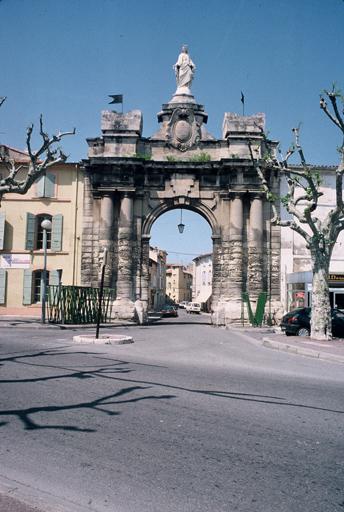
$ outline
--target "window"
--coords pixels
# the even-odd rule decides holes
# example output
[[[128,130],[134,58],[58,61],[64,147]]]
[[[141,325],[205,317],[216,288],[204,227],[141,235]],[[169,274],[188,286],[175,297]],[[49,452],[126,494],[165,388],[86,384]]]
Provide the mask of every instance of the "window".
[[[0,214],[0,250],[3,250],[4,248],[5,227],[5,215],[2,211]]]
[[[37,270],[33,272],[33,282],[32,299],[33,303],[41,302],[42,301],[43,279],[43,270]],[[47,271],[46,274],[46,279],[47,285],[49,282],[49,271]]]
[[[36,184],[36,197],[55,197],[55,186],[56,178],[55,174],[54,174],[50,172],[46,172],[46,175],[41,176],[37,181]]]
[[[43,249],[43,245],[44,231],[41,225],[44,219],[45,220],[46,219],[52,221],[52,216],[43,214],[44,215],[40,215],[36,216],[36,224],[37,222],[36,231],[36,249]],[[47,238],[47,249],[51,249],[51,230],[46,230]]]
[[[23,305],[29,305],[35,303],[41,302],[42,297],[43,279],[43,270],[41,269],[36,270],[32,271],[31,269],[24,269],[23,294]],[[47,271],[47,285],[58,285],[61,281],[62,274],[62,270],[61,269],[57,270],[53,270]]]
[[[49,214],[43,214],[35,215],[27,212],[25,250],[39,250],[43,249],[43,231],[41,224],[44,219],[49,219],[52,223],[52,227],[51,231],[47,231],[47,248],[53,251],[62,251],[62,238],[63,216],[60,214],[52,216]]]
[[[7,271],[4,269],[0,268],[0,304],[5,304],[6,300],[6,289]]]

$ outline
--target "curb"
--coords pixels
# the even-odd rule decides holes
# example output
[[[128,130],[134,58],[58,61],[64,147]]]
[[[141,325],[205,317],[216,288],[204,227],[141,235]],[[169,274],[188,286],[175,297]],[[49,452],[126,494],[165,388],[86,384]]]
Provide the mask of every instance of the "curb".
[[[89,335],[77,335],[73,337],[73,341],[76,343],[100,344],[113,345],[121,345],[134,343],[134,339],[130,336],[111,334],[101,334],[97,339],[93,334]]]
[[[333,354],[328,352],[324,352],[312,349],[299,346],[292,345],[274,340],[264,337],[261,344],[266,347],[277,350],[305,356],[327,361],[338,362],[344,364],[344,356]]]
[[[59,496],[54,495],[49,492],[36,488],[29,484],[24,483],[18,480],[11,479],[0,474],[0,495],[9,500],[12,507],[16,507],[20,510],[24,510],[28,512],[96,512],[94,508],[87,506],[82,506],[75,502]],[[10,510],[15,510],[15,508],[11,508]]]

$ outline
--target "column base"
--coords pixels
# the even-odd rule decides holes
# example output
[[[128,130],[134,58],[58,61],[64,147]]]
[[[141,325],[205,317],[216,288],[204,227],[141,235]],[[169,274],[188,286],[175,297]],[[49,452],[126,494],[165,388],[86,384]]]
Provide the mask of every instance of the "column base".
[[[232,300],[223,298],[214,305],[211,317],[212,323],[215,326],[246,326],[250,326],[248,315],[247,306],[240,300]],[[283,315],[284,314],[282,305],[280,301],[273,300],[270,306],[268,301],[265,307],[265,311],[263,325],[267,325],[278,326]],[[254,313],[256,309],[256,302],[253,298],[251,305]]]
[[[214,304],[213,311],[211,317],[213,325],[217,326],[238,325],[243,325],[243,308],[241,300],[233,300],[222,298],[224,299],[219,300],[215,306]]]
[[[147,306],[145,302],[140,299],[138,299],[134,302],[128,299],[117,298],[112,304],[112,309],[111,320],[122,320],[135,322],[141,325],[148,323]]]
[[[118,320],[135,321],[135,306],[134,302],[128,299],[122,298],[118,298],[112,303],[112,307],[111,320]]]

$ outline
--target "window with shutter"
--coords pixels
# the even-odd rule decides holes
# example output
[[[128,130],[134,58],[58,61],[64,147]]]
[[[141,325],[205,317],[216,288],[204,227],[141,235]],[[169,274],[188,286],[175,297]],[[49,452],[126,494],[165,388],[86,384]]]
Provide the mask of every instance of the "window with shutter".
[[[54,215],[52,218],[52,225],[51,246],[51,250],[56,251],[61,251],[62,249],[62,237],[63,219],[63,215],[59,214],[58,215]]]
[[[37,180],[36,185],[36,197],[54,197],[55,195],[55,186],[56,178],[55,174],[51,173],[52,172],[47,172],[46,175],[42,176]]]
[[[52,216],[48,214],[41,214],[36,216],[36,235],[35,239],[36,241],[35,245],[35,249],[43,249],[43,239],[44,237],[43,232],[42,223],[44,220],[48,220],[52,221]],[[51,230],[46,230],[47,240],[47,249],[51,249]]]
[[[37,180],[36,185],[36,197],[44,197],[45,181],[45,176],[42,176]]]
[[[5,304],[6,300],[6,285],[7,273],[5,269],[0,269],[0,304]]]
[[[23,292],[23,303],[24,305],[28,305],[32,303],[32,280],[33,274],[31,270],[29,269],[24,269],[24,273]]]
[[[25,215],[27,216],[26,223],[26,234],[25,249],[28,250],[34,250],[35,246],[36,230],[36,217],[34,214],[28,213]]]
[[[32,303],[38,303],[42,301],[42,294],[44,286],[44,281],[43,283],[44,275],[44,271],[40,269],[41,270],[36,270],[32,272],[32,283],[31,287],[32,293]],[[46,284],[50,283],[50,271],[46,271]]]
[[[0,250],[3,250],[4,246],[5,227],[5,213],[1,212],[0,215]]]
[[[60,280],[61,270],[50,270],[49,275],[49,285],[52,286],[57,286],[60,284]]]
[[[55,197],[55,186],[56,178],[55,174],[48,172],[47,171],[45,178],[44,198],[45,197]]]

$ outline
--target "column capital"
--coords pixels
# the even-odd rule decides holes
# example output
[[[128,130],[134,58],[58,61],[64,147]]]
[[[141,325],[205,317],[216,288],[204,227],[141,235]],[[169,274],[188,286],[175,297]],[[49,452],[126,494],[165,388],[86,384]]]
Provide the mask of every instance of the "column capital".
[[[247,195],[247,191],[245,190],[230,190],[228,193],[228,195],[231,200],[238,199],[242,199]]]
[[[251,200],[256,199],[263,200],[265,197],[265,192],[263,191],[250,191],[249,195]]]
[[[126,198],[133,199],[134,195],[134,192],[132,191],[123,191],[121,195],[122,195],[122,198]]]

